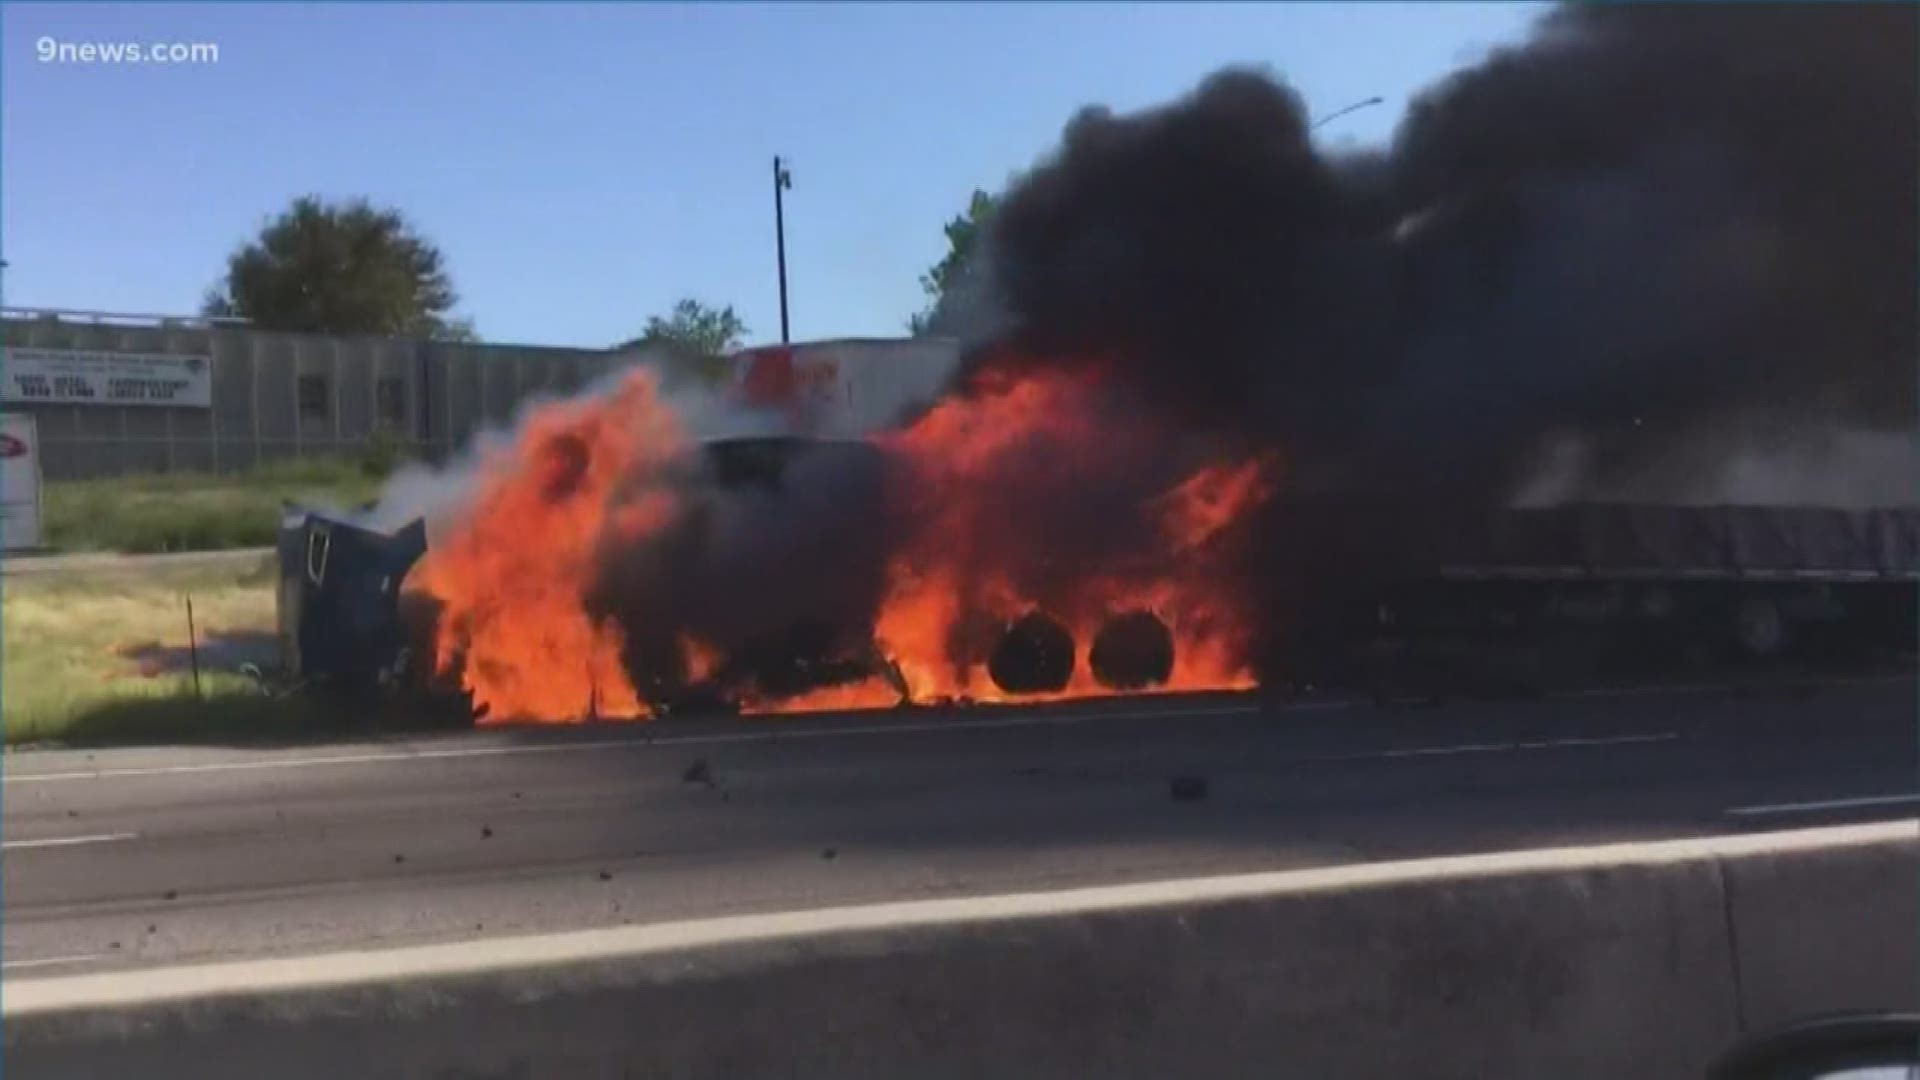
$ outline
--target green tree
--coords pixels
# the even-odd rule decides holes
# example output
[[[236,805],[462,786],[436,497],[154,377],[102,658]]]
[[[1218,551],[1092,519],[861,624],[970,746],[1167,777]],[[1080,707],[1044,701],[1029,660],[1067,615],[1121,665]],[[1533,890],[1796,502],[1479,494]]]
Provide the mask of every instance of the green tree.
[[[667,345],[708,357],[724,356],[737,350],[743,343],[749,328],[730,305],[716,309],[696,299],[684,298],[675,304],[668,317],[650,316],[642,335],[621,344],[621,348]]]
[[[299,198],[229,257],[225,280],[206,294],[202,310],[209,316],[241,317],[264,329],[346,334],[367,334],[476,340],[471,322],[448,317],[457,299],[439,249],[419,234],[398,211],[374,208],[364,200],[330,204],[312,196]]]
[[[997,198],[977,188],[973,193],[966,211],[950,220],[944,227],[948,250],[941,260],[920,277],[921,286],[928,299],[928,307],[909,318],[908,327],[915,336],[940,332],[949,320],[952,297],[960,291],[963,281],[973,273],[972,263],[981,235],[997,206]]]

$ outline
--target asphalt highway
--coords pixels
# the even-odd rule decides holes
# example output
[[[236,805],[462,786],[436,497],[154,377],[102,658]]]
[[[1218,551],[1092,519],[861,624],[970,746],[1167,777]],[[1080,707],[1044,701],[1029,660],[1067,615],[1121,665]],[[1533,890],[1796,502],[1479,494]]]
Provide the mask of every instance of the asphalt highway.
[[[1625,691],[1535,701],[1393,708],[1340,700],[1269,704],[1247,697],[1161,698],[1012,711],[977,710],[500,732],[295,749],[48,750],[8,755],[4,777],[4,973],[8,980],[149,965],[406,944],[871,901],[1021,891],[1352,862],[1905,818],[1920,812],[1920,737],[1912,676],[1739,690],[1720,687]]]

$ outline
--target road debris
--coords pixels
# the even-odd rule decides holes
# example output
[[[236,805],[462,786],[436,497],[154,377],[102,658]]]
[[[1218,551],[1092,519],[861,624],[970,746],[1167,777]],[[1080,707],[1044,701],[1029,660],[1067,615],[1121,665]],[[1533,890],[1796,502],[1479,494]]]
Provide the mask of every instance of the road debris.
[[[1169,793],[1174,802],[1194,802],[1205,801],[1209,796],[1209,785],[1205,777],[1195,776],[1179,776],[1171,779],[1169,783]]]

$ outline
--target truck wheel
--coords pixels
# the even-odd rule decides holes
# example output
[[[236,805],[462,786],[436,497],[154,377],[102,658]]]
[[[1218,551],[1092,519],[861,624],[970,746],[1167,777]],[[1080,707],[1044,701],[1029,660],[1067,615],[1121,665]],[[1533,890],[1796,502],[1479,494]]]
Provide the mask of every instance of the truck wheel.
[[[1065,689],[1071,680],[1076,659],[1075,643],[1070,630],[1037,608],[1009,626],[988,658],[988,672],[997,687],[1009,694],[1056,692]]]
[[[1111,618],[1097,634],[1089,654],[1090,667],[1098,680],[1107,688],[1120,691],[1140,690],[1167,683],[1172,675],[1175,645],[1169,626],[1150,611],[1136,609]]]
[[[1777,658],[1786,652],[1790,641],[1790,628],[1777,603],[1767,597],[1750,597],[1740,602],[1734,613],[1734,629],[1735,643],[1742,657],[1758,660]]]

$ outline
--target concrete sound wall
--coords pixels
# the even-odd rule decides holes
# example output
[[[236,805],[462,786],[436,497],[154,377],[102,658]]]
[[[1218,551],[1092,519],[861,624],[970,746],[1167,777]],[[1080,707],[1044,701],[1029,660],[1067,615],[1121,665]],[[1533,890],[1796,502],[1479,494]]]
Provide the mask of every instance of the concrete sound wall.
[[[1746,1028],[1832,1008],[1920,1006],[1920,823],[1794,833],[1433,860],[999,897],[889,904],[357,954],[19,982],[5,988],[4,1062],[21,1075],[185,1077],[740,1077],[1061,1077],[1342,1076],[1690,1078]]]

